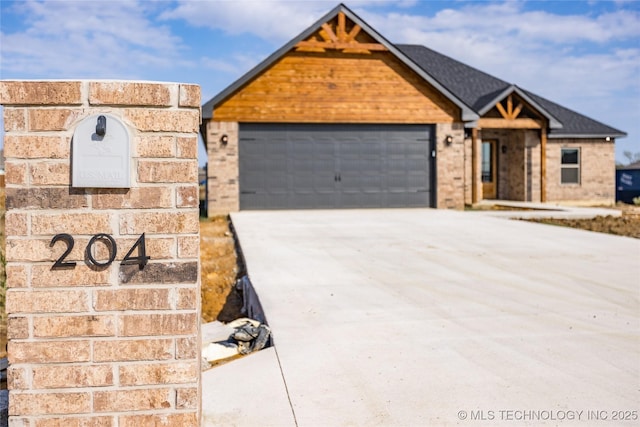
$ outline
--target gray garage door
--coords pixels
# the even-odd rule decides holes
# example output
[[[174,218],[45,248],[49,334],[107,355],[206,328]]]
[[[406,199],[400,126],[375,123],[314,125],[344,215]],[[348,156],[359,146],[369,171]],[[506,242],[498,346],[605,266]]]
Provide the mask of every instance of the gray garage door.
[[[240,208],[244,210],[257,209],[361,208],[396,207],[432,207],[433,161],[431,154],[433,130],[431,126],[423,125],[332,125],[274,124],[241,124],[239,135]]]

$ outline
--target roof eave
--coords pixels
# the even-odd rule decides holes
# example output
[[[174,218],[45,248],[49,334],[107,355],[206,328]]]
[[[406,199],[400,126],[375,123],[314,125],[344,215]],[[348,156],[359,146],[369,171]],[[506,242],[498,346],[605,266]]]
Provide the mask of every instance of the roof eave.
[[[478,120],[479,115],[427,73],[413,61],[343,4],[339,4],[292,40],[280,48],[202,106],[202,113],[203,119],[213,119],[213,108],[267,68],[278,59],[291,50],[297,44],[311,35],[326,22],[341,12],[367,32],[378,42],[384,46],[407,66],[434,87],[448,99],[461,109],[461,118],[463,122]]]
[[[548,134],[548,139],[562,139],[566,138],[577,139],[584,139],[607,138],[623,138],[627,136],[627,133],[623,132],[612,132],[610,133],[593,133],[573,134],[551,133]]]

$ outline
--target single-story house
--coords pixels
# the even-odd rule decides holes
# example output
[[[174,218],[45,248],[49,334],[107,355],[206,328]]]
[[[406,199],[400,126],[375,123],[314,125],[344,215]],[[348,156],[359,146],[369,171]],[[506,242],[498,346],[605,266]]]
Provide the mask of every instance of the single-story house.
[[[258,209],[410,207],[462,208],[485,199],[596,203],[613,203],[615,199],[614,139],[627,134],[423,46],[392,44],[342,3],[202,106],[202,135],[208,150],[208,212],[210,216],[239,210]]]

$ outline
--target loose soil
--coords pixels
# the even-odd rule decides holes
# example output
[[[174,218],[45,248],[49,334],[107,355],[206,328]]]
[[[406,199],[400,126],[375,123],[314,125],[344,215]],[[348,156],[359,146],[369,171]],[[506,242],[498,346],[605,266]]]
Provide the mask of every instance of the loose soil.
[[[210,219],[200,219],[201,281],[202,322],[206,323],[217,320],[224,322],[228,322],[239,318],[242,306],[242,294],[235,287],[236,280],[241,269],[241,265],[238,259],[234,236],[230,228],[230,223],[228,217],[221,216]]]
[[[5,188],[0,186],[0,358],[3,358],[7,356],[6,350],[7,344],[7,317],[5,309],[6,278],[5,265]]]
[[[616,208],[622,210],[622,215],[615,217],[611,215],[605,216],[599,216],[592,219],[557,219],[549,218],[531,219],[527,221],[547,224],[564,226],[586,230],[636,238],[640,238],[640,206],[635,206],[620,204]]]

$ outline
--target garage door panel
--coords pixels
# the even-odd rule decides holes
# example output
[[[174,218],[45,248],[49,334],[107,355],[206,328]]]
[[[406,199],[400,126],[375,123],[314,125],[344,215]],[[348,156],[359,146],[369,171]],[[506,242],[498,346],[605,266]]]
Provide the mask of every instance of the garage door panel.
[[[378,173],[376,174],[368,172],[361,175],[362,182],[362,186],[361,188],[364,193],[381,193],[384,186],[384,176]]]
[[[264,184],[271,194],[287,194],[289,191],[289,179],[287,173],[272,173],[266,174],[266,175]]]
[[[415,156],[424,157],[429,151],[427,145],[419,141],[410,143],[404,144],[404,154],[407,156]]]
[[[314,200],[307,205],[311,208],[320,209],[332,209],[338,207],[336,203],[336,199],[333,193],[324,193],[326,194],[321,194],[314,198]]]
[[[362,207],[367,208],[376,208],[385,205],[385,201],[384,194],[379,192],[374,192],[370,193],[362,193]]]
[[[427,198],[423,195],[425,193],[407,193],[407,198],[405,201],[405,205],[408,207],[422,207],[426,201]]]
[[[396,172],[387,175],[387,179],[386,188],[391,192],[403,192],[407,191],[408,180],[406,174],[399,174]]]
[[[331,177],[331,180],[327,179],[323,179],[316,177],[314,179],[314,184],[311,190],[315,193],[320,195],[325,194],[335,194],[336,192],[335,183]]]
[[[407,186],[408,192],[414,192],[419,191],[424,192],[428,192],[430,189],[428,181],[428,176],[425,174],[412,174],[407,177]]]
[[[429,155],[432,127],[423,125],[347,125],[254,124],[240,124],[240,209],[355,208],[431,206],[432,160]]]
[[[314,183],[314,178],[313,174],[307,171],[308,172],[300,172],[296,174],[296,179],[291,183],[293,192],[298,193],[313,193]]]
[[[262,204],[268,209],[287,209],[289,202],[289,195],[281,193],[269,193],[261,195]]]
[[[418,158],[411,158],[405,159],[405,161],[404,162],[409,173],[415,173],[419,171],[421,172],[425,171],[425,169],[424,165],[428,163],[429,159],[422,157]]]
[[[313,159],[308,157],[297,157],[291,159],[291,163],[289,167],[290,167],[293,172],[297,175],[304,175],[305,173],[311,175],[316,165]]]

